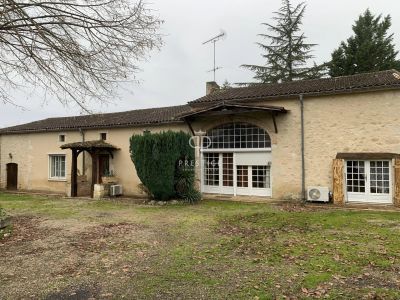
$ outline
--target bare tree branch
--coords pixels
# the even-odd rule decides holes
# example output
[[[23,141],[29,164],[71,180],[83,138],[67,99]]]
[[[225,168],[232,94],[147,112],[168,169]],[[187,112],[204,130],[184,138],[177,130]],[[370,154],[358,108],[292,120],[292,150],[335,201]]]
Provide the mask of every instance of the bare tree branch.
[[[113,95],[113,91],[118,83],[126,80],[138,70],[137,63],[146,57],[149,51],[162,45],[161,36],[158,32],[161,22],[142,0],[133,5],[129,0],[62,0],[54,1],[32,0],[0,0],[0,101],[13,104],[12,90],[18,88],[21,83],[43,88],[64,104],[74,102],[87,112],[86,102],[91,99],[106,101]]]

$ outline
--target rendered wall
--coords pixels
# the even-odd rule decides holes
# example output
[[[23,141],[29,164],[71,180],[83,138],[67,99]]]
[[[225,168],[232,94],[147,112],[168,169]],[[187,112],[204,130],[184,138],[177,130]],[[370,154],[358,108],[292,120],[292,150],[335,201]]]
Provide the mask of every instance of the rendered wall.
[[[1,136],[0,143],[1,154],[0,159],[0,188],[6,188],[6,164],[12,162],[18,164],[18,187],[20,190],[43,191],[70,194],[71,162],[71,150],[60,150],[62,144],[82,141],[82,137],[79,131],[67,131],[65,132],[56,132],[4,135]],[[141,193],[137,186],[140,182],[136,174],[133,162],[131,160],[129,150],[129,139],[134,134],[140,134],[145,130],[149,130],[153,132],[172,130],[179,131],[179,130],[188,131],[187,125],[181,124],[176,125],[152,126],[141,127],[97,130],[85,131],[85,140],[99,140],[102,132],[107,133],[107,142],[121,149],[114,152],[114,158],[110,160],[110,167],[114,172],[119,181],[123,186],[125,195],[133,195]],[[66,180],[61,181],[49,180],[49,154],[66,154]],[[86,152],[85,157],[86,164],[85,173],[90,183],[91,180],[91,160],[90,155]],[[78,174],[83,175],[82,160],[82,153],[78,158]],[[66,138],[65,142],[58,142],[58,138],[59,134],[65,134]],[[12,155],[12,160],[9,156],[10,152]]]

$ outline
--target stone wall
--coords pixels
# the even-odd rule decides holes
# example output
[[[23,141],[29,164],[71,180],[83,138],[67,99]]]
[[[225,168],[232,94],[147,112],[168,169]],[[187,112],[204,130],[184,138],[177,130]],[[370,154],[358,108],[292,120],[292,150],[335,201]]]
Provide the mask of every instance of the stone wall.
[[[333,184],[332,169],[332,162],[338,152],[385,152],[400,153],[400,91],[385,91],[365,93],[318,97],[304,97],[305,139],[305,180],[306,186],[327,186],[332,191]],[[268,101],[268,105],[282,106],[289,110],[287,114],[279,115],[276,120],[279,133],[275,133],[271,116],[267,113],[256,113],[239,116],[232,116],[216,117],[198,120],[194,125],[195,129],[204,131],[227,122],[248,122],[262,127],[270,134],[272,142],[272,196],[276,198],[291,199],[301,197],[301,128],[299,99]],[[257,104],[267,103],[261,101]]]
[[[332,161],[338,152],[387,152],[400,153],[400,91],[386,91],[321,97],[304,97],[305,134],[305,152],[306,186],[325,186],[333,190]],[[266,112],[237,115],[200,118],[193,123],[194,131],[205,131],[221,124],[232,122],[248,122],[264,128],[271,136],[272,144],[272,164],[271,168],[272,186],[272,197],[282,199],[297,199],[301,197],[301,136],[300,107],[298,99],[262,102],[258,104],[284,106],[289,113],[278,115],[276,119],[278,133],[275,132],[271,114]],[[58,136],[59,132],[13,135],[2,135],[0,141],[0,185],[3,189],[6,185],[5,165],[11,161],[19,164],[19,188],[26,190],[46,190],[67,193],[70,188],[70,173],[71,155],[69,150],[64,151],[59,148]],[[153,132],[169,130],[190,132],[188,126],[181,124],[85,131],[85,140],[98,140],[101,132],[106,132],[108,136],[107,142],[119,147],[110,163],[111,167],[123,186],[125,195],[136,195],[142,193],[138,186],[140,182],[129,154],[129,139],[134,133],[139,134],[146,130]],[[67,176],[65,181],[56,182],[48,179],[48,157],[49,153],[65,153],[67,157]],[[66,143],[81,141],[81,137],[78,131],[66,132]],[[85,170],[90,183],[91,169],[90,156],[86,155],[87,164]],[[78,168],[83,174],[82,155],[79,155]],[[200,166],[200,153],[197,149],[196,164]],[[200,177],[200,168],[196,172]],[[12,152],[12,159],[8,156]]]

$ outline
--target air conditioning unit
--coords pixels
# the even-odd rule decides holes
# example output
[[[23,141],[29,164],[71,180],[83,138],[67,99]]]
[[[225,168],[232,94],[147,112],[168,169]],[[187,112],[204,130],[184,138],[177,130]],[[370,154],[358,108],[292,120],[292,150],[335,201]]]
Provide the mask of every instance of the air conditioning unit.
[[[329,188],[327,187],[308,187],[307,192],[307,201],[314,202],[329,202]]]
[[[123,189],[122,185],[111,185],[110,188],[110,196],[119,196],[123,194]]]

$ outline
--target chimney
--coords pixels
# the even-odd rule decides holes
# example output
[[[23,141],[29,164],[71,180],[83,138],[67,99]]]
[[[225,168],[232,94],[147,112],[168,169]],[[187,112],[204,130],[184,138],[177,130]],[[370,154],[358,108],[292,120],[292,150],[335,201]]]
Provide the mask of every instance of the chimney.
[[[211,94],[220,89],[220,86],[214,81],[210,81],[212,82],[207,82],[206,85],[206,95],[207,95]]]

